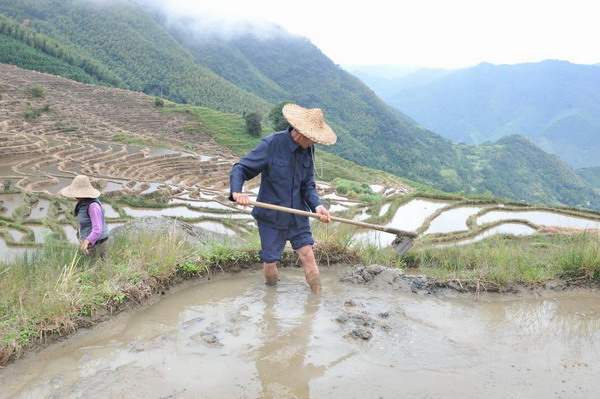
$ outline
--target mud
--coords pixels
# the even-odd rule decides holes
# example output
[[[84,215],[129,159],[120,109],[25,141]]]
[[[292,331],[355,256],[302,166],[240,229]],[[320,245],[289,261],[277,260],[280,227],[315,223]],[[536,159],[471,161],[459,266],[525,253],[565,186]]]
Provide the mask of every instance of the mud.
[[[593,293],[526,299],[502,296],[489,296],[476,302],[468,298],[453,298],[433,293],[417,295],[422,278],[388,271],[375,266],[354,274],[342,268],[323,271],[324,294],[320,296],[309,294],[302,272],[296,268],[280,270],[280,283],[275,287],[266,287],[259,272],[216,278],[182,289],[143,309],[123,315],[92,330],[80,332],[70,339],[13,364],[0,372],[0,397],[53,398],[116,397],[141,398],[397,398],[504,398],[508,397],[593,398],[600,386],[597,376],[600,371],[600,295]]]

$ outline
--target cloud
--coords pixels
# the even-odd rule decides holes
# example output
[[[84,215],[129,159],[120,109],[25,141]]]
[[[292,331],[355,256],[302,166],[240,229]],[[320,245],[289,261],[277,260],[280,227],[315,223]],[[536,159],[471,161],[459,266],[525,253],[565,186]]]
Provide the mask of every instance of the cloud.
[[[251,35],[260,39],[265,39],[284,34],[290,34],[286,30],[274,22],[270,22],[261,17],[261,10],[270,5],[271,1],[257,3],[256,1],[238,1],[224,0],[220,1],[190,0],[74,0],[104,6],[109,6],[119,4],[135,4],[159,17],[168,28],[175,28],[182,29],[191,34],[197,39],[217,37],[226,39],[230,39],[246,35]]]

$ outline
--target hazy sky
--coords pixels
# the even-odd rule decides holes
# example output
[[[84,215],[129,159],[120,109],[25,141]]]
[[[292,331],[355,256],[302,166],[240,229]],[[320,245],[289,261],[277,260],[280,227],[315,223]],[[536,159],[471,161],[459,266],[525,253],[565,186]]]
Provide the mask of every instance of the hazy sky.
[[[279,24],[289,31],[307,37],[337,64],[389,64],[452,68],[471,66],[485,61],[497,64],[510,64],[548,59],[560,59],[583,64],[600,63],[600,18],[594,0],[403,0],[395,1],[373,0],[362,1],[314,0],[297,1],[273,0],[222,0],[218,1],[196,0],[140,0],[157,2],[176,15],[183,16],[212,14],[217,22],[225,15],[231,21],[222,22],[223,26],[236,26],[232,21],[249,18],[255,20],[260,19]]]

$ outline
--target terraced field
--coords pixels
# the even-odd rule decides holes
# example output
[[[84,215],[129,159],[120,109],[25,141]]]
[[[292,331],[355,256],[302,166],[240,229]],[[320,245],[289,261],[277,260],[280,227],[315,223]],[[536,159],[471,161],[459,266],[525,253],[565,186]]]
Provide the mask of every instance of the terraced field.
[[[107,221],[114,226],[143,215],[163,215],[179,218],[227,235],[252,230],[253,223],[248,211],[236,208],[228,200],[229,174],[232,164],[239,158],[229,148],[218,145],[211,133],[203,131],[196,121],[192,130],[186,114],[169,114],[158,110],[155,99],[142,93],[83,84],[59,77],[0,64],[0,258],[11,248],[37,246],[48,232],[74,242],[76,222],[70,213],[73,205],[56,195],[60,189],[68,185],[76,174],[88,175],[95,186],[103,192],[102,198],[107,208]],[[360,202],[335,197],[326,199],[334,208],[346,209]],[[385,187],[387,195],[410,192],[410,187]],[[244,188],[255,194],[261,180],[255,179]],[[332,186],[319,182],[320,194],[332,194]]]

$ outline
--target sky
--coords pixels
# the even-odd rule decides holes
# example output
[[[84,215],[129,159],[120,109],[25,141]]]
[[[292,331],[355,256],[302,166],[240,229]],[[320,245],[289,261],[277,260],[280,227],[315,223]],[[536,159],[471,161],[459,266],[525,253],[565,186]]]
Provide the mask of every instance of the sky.
[[[307,37],[338,65],[397,65],[442,68],[462,68],[485,62],[496,64],[511,64],[540,61],[546,59],[558,59],[580,64],[600,64],[600,22],[594,0],[410,0],[370,0],[366,1],[312,0],[297,1],[273,0],[136,0],[142,2],[151,2],[176,17],[211,16],[215,29],[239,29],[241,20],[264,21],[278,24],[290,32]]]

